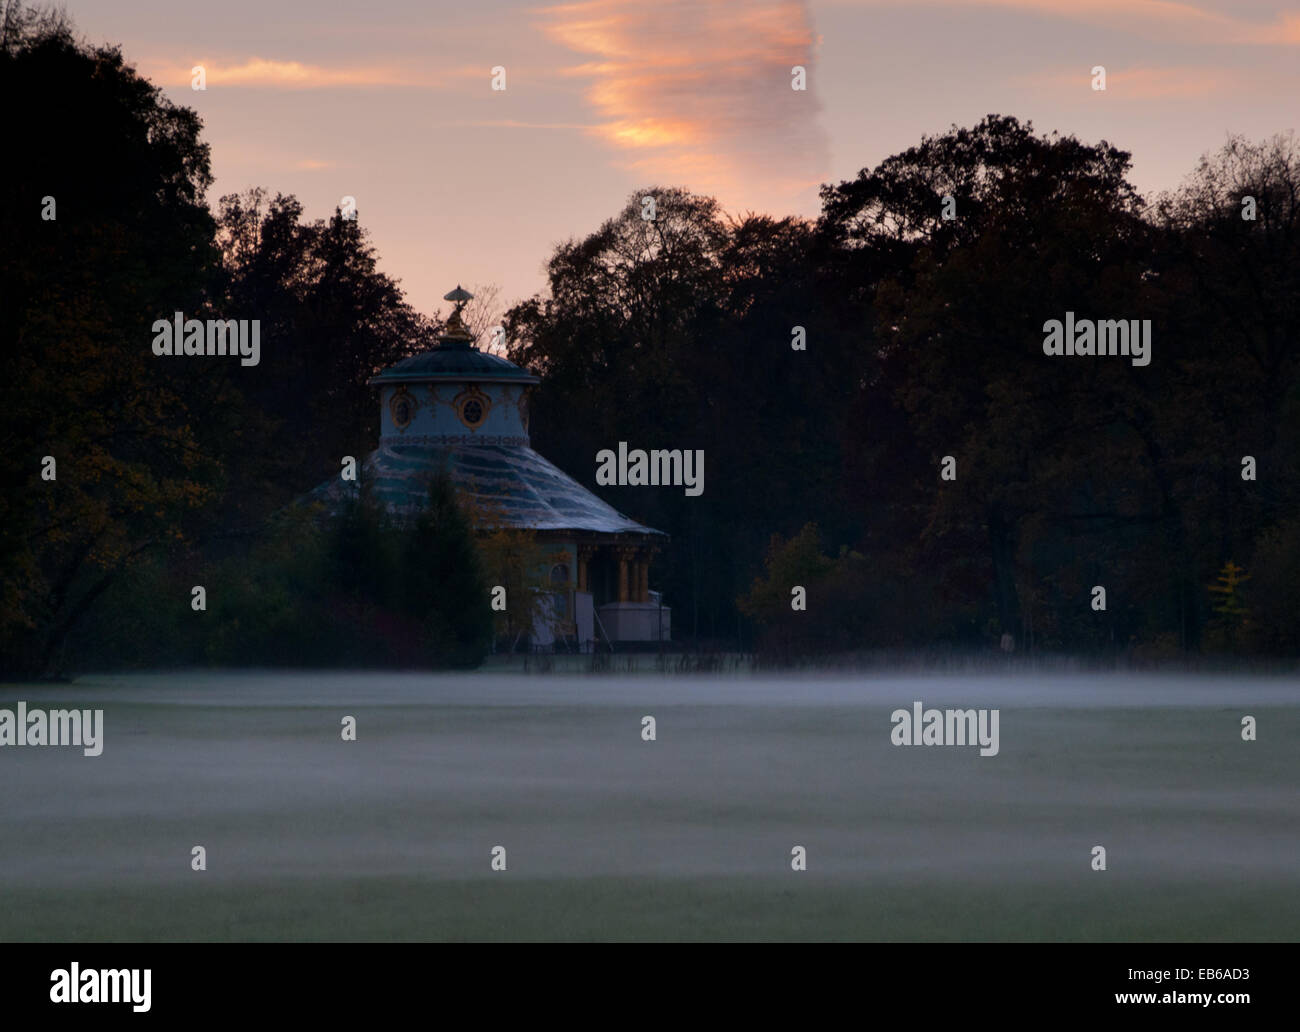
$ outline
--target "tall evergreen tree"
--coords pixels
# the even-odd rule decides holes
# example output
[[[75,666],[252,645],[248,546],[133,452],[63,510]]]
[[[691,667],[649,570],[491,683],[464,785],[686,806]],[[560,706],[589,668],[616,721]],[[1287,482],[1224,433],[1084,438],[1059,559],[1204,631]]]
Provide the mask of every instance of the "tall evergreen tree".
[[[488,589],[472,527],[458,503],[454,486],[447,473],[440,471],[430,479],[427,505],[417,516],[405,534],[399,576],[401,584],[400,604],[404,612],[420,622],[430,663],[455,668],[473,667],[482,661],[491,639],[492,619]]]

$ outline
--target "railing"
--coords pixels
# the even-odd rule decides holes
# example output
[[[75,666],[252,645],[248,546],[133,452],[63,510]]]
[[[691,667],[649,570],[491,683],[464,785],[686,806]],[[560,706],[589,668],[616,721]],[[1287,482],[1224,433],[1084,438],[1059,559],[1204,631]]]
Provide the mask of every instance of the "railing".
[[[600,620],[598,613],[593,605],[592,613],[593,619],[600,632],[604,637],[611,654],[615,651],[613,643]],[[595,643],[593,641],[593,652]]]

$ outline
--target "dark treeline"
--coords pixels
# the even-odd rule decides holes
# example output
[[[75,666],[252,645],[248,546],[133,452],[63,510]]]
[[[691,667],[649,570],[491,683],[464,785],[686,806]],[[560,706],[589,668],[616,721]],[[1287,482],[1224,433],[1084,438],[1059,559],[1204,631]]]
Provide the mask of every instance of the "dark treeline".
[[[409,308],[396,282],[383,274],[358,222],[341,217],[306,223],[297,199],[254,191],[206,205],[210,156],[194,112],[173,105],[125,62],[118,50],[79,43],[65,17],[5,2],[0,27],[0,92],[8,118],[9,159],[0,164],[0,345],[8,367],[0,381],[0,673],[19,676],[95,666],[201,662],[436,663],[466,665],[465,649],[481,657],[491,617],[444,589],[417,603],[405,594],[393,560],[421,529],[389,527],[373,512],[359,511],[334,530],[272,517],[305,491],[338,472],[342,455],[364,456],[378,436],[378,408],[365,381],[374,371],[434,344],[439,325]],[[179,311],[187,318],[259,319],[262,344],[258,365],[244,367],[238,358],[157,357],[152,350],[152,324]],[[451,564],[464,591],[484,594],[452,528],[425,557],[424,571]],[[375,569],[396,577],[391,592],[347,572],[357,565],[360,541]],[[208,610],[197,616],[190,593],[197,584],[208,594]],[[447,639],[465,611],[478,622]]]
[[[675,536],[662,572],[679,634],[751,641],[777,660],[864,648],[1008,646],[1156,658],[1203,650],[1295,654],[1300,613],[1300,482],[1294,457],[1300,444],[1300,151],[1290,135],[1255,145],[1237,138],[1195,170],[1181,190],[1147,204],[1128,181],[1128,152],[1037,132],[1013,118],[995,117],[930,139],[822,192],[823,215],[815,222],[754,216],[727,220],[712,200],[669,189],[645,190],[593,235],[560,246],[549,263],[550,293],[514,307],[507,318],[514,358],[544,372],[535,421],[537,446],[567,469],[589,470],[595,451],[625,439],[636,446],[706,450],[705,495],[627,487],[610,492],[614,503]],[[1044,323],[1070,313],[1088,320],[1152,320],[1151,364],[1139,367],[1126,357],[1046,356]],[[642,194],[656,197],[656,221],[642,219]],[[807,610],[792,609],[792,587],[805,587]],[[796,326],[807,332],[806,352],[791,348]],[[1105,588],[1105,610],[1094,608],[1094,587]],[[956,478],[940,479],[945,456]]]
[[[728,217],[712,199],[661,186],[637,192],[615,218],[551,255],[547,293],[515,305],[505,317],[512,358],[544,376],[534,401],[533,445],[622,510],[673,535],[652,576],[673,610],[676,637],[756,648],[776,661],[861,649],[994,648],[1010,634],[1017,649],[1157,657],[1212,652],[1295,655],[1300,597],[1298,306],[1300,155],[1292,138],[1228,142],[1171,195],[1147,201],[1128,183],[1129,154],[995,116],[936,137],[822,192],[821,218]],[[283,507],[375,444],[378,410],[367,377],[435,341],[438,323],[411,310],[355,220],[304,221],[297,200],[256,190],[208,205],[209,155],[197,116],[136,75],[117,50],[80,43],[64,19],[6,2],[0,32],[0,82],[13,158],[0,165],[0,342],[9,368],[0,384],[0,668],[12,675],[155,661],[470,663],[485,648],[484,614],[465,624],[443,600],[481,595],[481,564],[463,554],[459,513],[443,511],[443,531],[382,527],[364,510],[333,529],[293,523]],[[262,320],[261,362],[153,356],[151,323],[176,313]],[[705,450],[705,491],[595,487],[595,453],[618,445]],[[1070,311],[1080,319],[1152,320],[1151,361],[1043,354],[1044,323]],[[190,585],[210,588],[203,635],[193,633]],[[362,553],[389,587],[352,574]],[[402,571],[422,554],[437,583]],[[793,586],[806,589],[807,610],[791,609]],[[655,197],[656,219],[642,219],[645,195]],[[1106,610],[1092,608],[1096,585],[1106,588]]]

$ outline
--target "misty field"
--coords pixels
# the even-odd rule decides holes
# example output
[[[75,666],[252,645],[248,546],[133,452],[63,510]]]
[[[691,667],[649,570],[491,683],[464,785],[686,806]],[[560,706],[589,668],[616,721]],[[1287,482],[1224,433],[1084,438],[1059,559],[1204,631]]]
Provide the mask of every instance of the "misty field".
[[[944,940],[1295,940],[1300,930],[1300,687],[1294,679],[1168,676],[666,678],[478,674],[197,673],[83,678],[69,685],[0,685],[0,706],[103,708],[105,750],[93,759],[72,747],[0,748],[0,940],[773,939]],[[927,706],[1000,709],[999,755],[981,758],[977,747],[892,746],[890,713],[919,699]],[[1241,717],[1258,719],[1258,741],[1241,740]],[[791,871],[791,847],[807,848],[807,871]],[[341,741],[343,716],[357,717],[357,741]],[[206,847],[207,871],[191,871],[192,846]],[[642,716],[655,716],[657,741],[642,741]],[[1093,846],[1106,847],[1107,871],[1091,870]],[[507,870],[490,869],[494,846],[506,847]]]

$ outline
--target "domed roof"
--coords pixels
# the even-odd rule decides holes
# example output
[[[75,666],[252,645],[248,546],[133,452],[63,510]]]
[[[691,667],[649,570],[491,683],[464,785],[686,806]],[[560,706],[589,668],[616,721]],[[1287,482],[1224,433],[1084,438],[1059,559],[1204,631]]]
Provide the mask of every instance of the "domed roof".
[[[439,339],[439,345],[432,350],[408,358],[372,377],[369,383],[464,380],[539,383],[539,379],[520,367],[498,356],[481,352],[474,346],[473,336],[463,321],[463,306],[475,296],[458,285],[443,298],[456,304]]]
[[[406,359],[372,377],[369,383],[464,380],[539,383],[539,379],[520,367],[498,356],[481,352],[474,346],[473,336],[462,320],[464,305],[475,296],[458,285],[443,298],[456,304],[434,349]]]
[[[369,383],[462,380],[538,383],[539,379],[515,364],[501,357],[480,351],[461,341],[452,342],[445,338],[440,346],[401,361],[373,377]]]

